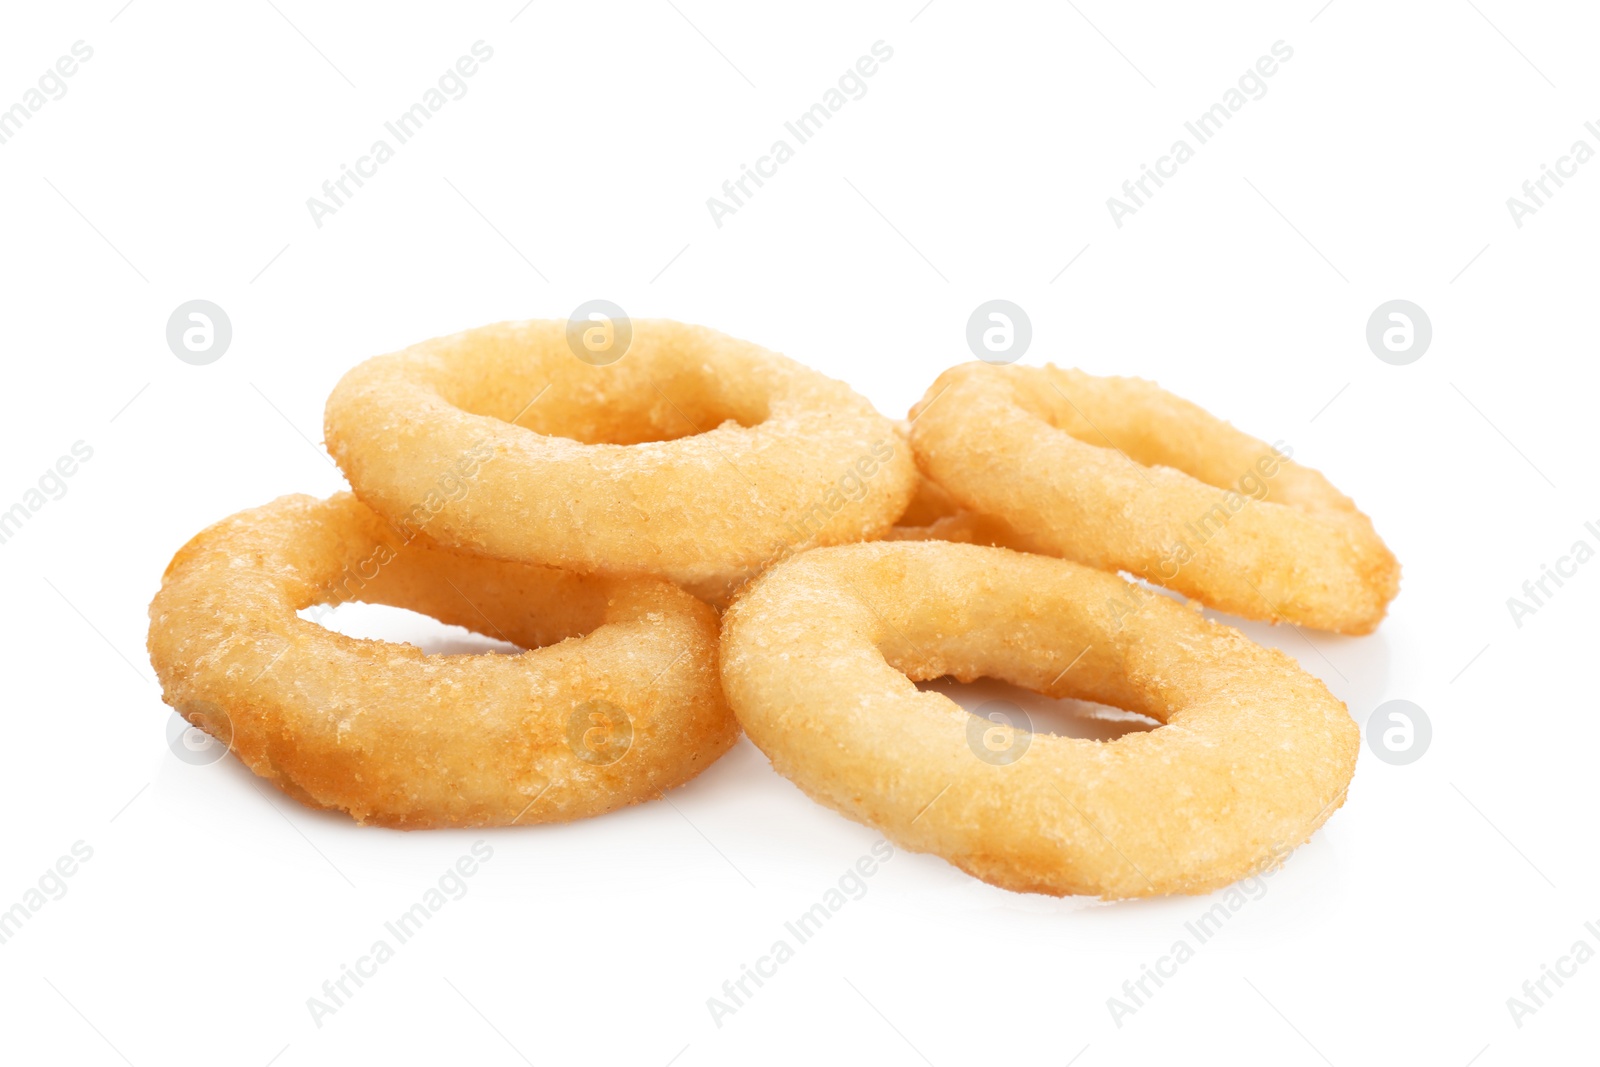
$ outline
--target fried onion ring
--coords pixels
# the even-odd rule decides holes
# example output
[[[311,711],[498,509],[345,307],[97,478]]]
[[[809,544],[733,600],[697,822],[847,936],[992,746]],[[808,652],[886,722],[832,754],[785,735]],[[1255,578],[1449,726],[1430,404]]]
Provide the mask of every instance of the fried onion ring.
[[[1117,577],[1067,561],[995,548],[933,542],[883,542],[813,550],[779,565],[751,584],[724,617],[720,668],[725,692],[747,735],[810,798],[877,829],[902,848],[937,854],[978,878],[1010,890],[1117,898],[1211,891],[1274,863],[1313,832],[1343,800],[1359,749],[1359,730],[1340,701],[1290,659],[1166,597]],[[1084,698],[1150,716],[1165,725],[1104,743],[1035,733],[1015,763],[987,760],[969,732],[975,717],[941,694],[918,691],[914,679],[995,677],[1050,696]]]
[[[292,495],[223,520],[200,533],[176,554],[150,607],[149,650],[168,704],[230,747],[250,769],[309,806],[346,811],[358,821],[403,829],[563,821],[594,815],[652,797],[695,776],[730,747],[739,733],[720,691],[716,670],[717,619],[712,609],[662,580],[585,577],[545,567],[474,558],[398,532],[348,493],[324,500]],[[302,609],[349,599],[408,608],[523,646],[522,654],[430,655],[411,645],[346,637],[296,614]]]
[[[1399,566],[1364,514],[1317,471],[1292,463],[1286,450],[1265,444],[1149,382],[1132,378],[1100,378],[1056,367],[992,366],[974,361],[943,373],[912,413],[911,441],[920,468],[966,509],[1003,520],[1018,534],[1017,548],[1063,557],[1101,569],[1126,571],[1243,618],[1288,622],[1350,634],[1370,633],[1399,589]]]
[[[441,338],[360,364],[344,376],[326,403],[327,446],[364,502],[394,521],[422,527],[440,543],[503,559],[541,563],[588,573],[664,576],[705,598],[719,602],[771,560],[800,548],[876,538],[886,531],[911,497],[915,464],[891,424],[849,387],[763,348],[710,330],[663,320],[631,323],[631,345],[618,361],[594,366],[569,349],[567,321],[504,323]],[[465,455],[476,448],[486,456],[464,494],[439,494],[433,457]]]

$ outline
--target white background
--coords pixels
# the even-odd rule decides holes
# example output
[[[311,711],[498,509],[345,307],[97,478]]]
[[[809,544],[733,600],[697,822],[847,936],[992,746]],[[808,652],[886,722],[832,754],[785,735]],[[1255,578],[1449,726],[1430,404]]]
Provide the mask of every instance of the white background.
[[[1591,811],[1597,734],[1591,667],[1600,563],[1587,565],[1518,629],[1505,602],[1600,520],[1593,468],[1595,244],[1600,162],[1589,164],[1519,229],[1505,203],[1600,118],[1595,14],[1582,5],[1348,0],[1213,5],[732,3],[340,5],[103,0],[6,8],[0,33],[0,106],[10,106],[78,39],[95,55],[0,152],[5,381],[0,510],[81,439],[94,455],[0,552],[9,711],[0,760],[0,909],[13,904],[80,839],[94,855],[0,952],[6,1060],[113,1064],[397,1062],[707,1064],[770,1062],[1108,1064],[1208,1057],[1220,1062],[1505,1064],[1592,1058],[1600,963],[1587,964],[1518,1028],[1505,1003],[1600,921]],[[1432,718],[1433,746],[1411,766],[1387,766],[1364,747],[1347,806],[1120,1028],[1106,1006],[1213,901],[1182,898],[1122,904],[1007,894],[929,857],[901,854],[720,1029],[705,1006],[878,839],[799,794],[746,742],[671,799],[576,825],[491,832],[387,833],[300,808],[229,761],[197,768],[176,760],[145,648],[146,606],[173,551],[208,522],[288,492],[332,493],[343,483],[320,448],[322,403],[337,377],[361,358],[506,317],[558,317],[596,297],[750,338],[848,381],[896,417],[965,349],[965,321],[978,302],[1002,296],[1028,309],[1035,337],[1025,359],[1152,378],[1325,472],[1369,513],[1405,567],[1401,593],[1379,633],[1363,639],[1247,628],[1295,655],[1365,720],[1384,699],[1412,699]],[[319,1029],[305,1005],[480,837],[495,849],[468,889]],[[704,204],[880,39],[895,50],[867,87],[719,230]],[[320,230],[304,204],[481,38],[495,57]],[[1120,230],[1105,203],[1281,39],[1295,52],[1254,99]],[[1417,301],[1433,319],[1433,346],[1409,367],[1380,363],[1363,340],[1371,310],[1394,297]],[[168,314],[194,297],[227,309],[233,346],[211,366],[181,364],[164,342]]]

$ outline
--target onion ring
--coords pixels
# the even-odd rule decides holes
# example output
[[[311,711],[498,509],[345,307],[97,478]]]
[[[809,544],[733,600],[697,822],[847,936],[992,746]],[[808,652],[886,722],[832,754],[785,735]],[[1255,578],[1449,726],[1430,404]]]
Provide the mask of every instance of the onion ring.
[[[326,403],[327,446],[364,502],[394,522],[419,525],[440,543],[498,558],[548,564],[587,573],[663,576],[718,603],[770,561],[800,548],[876,538],[887,530],[911,496],[915,466],[894,427],[848,386],[759,347],[707,329],[663,320],[632,321],[630,346],[621,359],[599,366],[575,356],[564,320],[498,324],[434,340],[362,363],[344,376]],[[466,454],[476,447],[489,456],[476,471],[470,490],[417,519],[417,503],[436,489],[430,457]]]
[[[911,441],[920,468],[965,508],[1006,521],[1019,537],[1015,547],[1133,574],[1244,618],[1283,621],[1350,634],[1370,633],[1399,589],[1399,566],[1364,514],[1318,472],[1290,462],[1286,450],[1267,445],[1145,380],[1095,377],[1073,370],[968,363],[944,372],[913,411]]]
[[[715,676],[717,624],[714,610],[661,580],[584,577],[544,567],[475,558],[397,533],[347,492],[324,501],[293,495],[231,517],[204,530],[176,554],[150,607],[149,650],[168,704],[230,747],[250,769],[309,806],[343,810],[360,822],[399,828],[509,825],[577,819],[650,798],[695,776],[731,746],[739,734]],[[429,655],[414,646],[346,637],[296,614],[303,608],[348,600],[403,606],[522,645],[523,654]]]
[[[1261,869],[1304,840],[1342,803],[1356,760],[1361,735],[1343,705],[1293,660],[1144,587],[1072,562],[994,548],[933,542],[883,542],[814,550],[784,562],[754,582],[724,616],[721,659],[723,688],[748,737],[810,798],[881,832],[900,848],[935,853],[983,881],[1016,891],[1118,898],[1210,891]],[[1076,696],[1144,714],[1166,725],[1105,743],[1033,733],[1019,760],[1003,763],[986,759],[968,731],[975,718],[942,694],[919,691],[912,682],[944,676],[998,678],[1053,697]],[[1110,603],[1132,597],[1138,606],[1119,613]]]

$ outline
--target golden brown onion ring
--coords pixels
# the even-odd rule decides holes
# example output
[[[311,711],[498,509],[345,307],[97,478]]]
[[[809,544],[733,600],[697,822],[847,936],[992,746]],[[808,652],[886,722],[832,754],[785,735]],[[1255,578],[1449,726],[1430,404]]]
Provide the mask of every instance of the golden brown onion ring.
[[[566,321],[503,323],[433,340],[361,364],[345,375],[328,400],[325,419],[327,445],[363,501],[393,521],[419,527],[440,542],[494,557],[553,565],[588,573],[665,576],[707,599],[720,602],[767,563],[800,548],[874,538],[886,531],[912,495],[914,464],[891,424],[849,387],[763,348],[707,329],[663,320],[632,321],[630,345],[616,361],[597,366],[574,353]],[[468,455],[482,453],[462,493],[439,492],[436,457]]]
[[[1139,576],[1240,616],[1356,634],[1373,631],[1398,590],[1399,566],[1365,515],[1318,472],[1291,462],[1286,446],[1269,446],[1146,380],[1098,377],[1054,367],[992,366],[974,361],[943,373],[913,412],[911,440],[920,467],[963,507],[1002,520],[1019,536],[1015,547]]]
[[[877,830],[905,849],[935,853],[980,879],[1011,890],[1114,898],[1211,891],[1271,864],[1303,841],[1342,803],[1359,749],[1359,732],[1342,703],[1280,651],[1265,649],[1183,605],[1120,578],[1063,560],[1000,549],[929,541],[875,543],[813,550],[781,563],[752,584],[724,617],[721,668],[725,693],[747,734],[781,772],[815,800]],[[1150,716],[1166,725],[1105,742],[1021,732],[982,721],[938,693],[918,691],[914,679],[995,677],[1054,697],[1079,697]]]
[[[662,580],[590,578],[539,566],[476,559],[395,530],[347,493],[324,501],[292,495],[223,520],[200,533],[176,554],[150,607],[149,650],[168,704],[221,740],[252,770],[310,806],[343,810],[360,822],[403,828],[525,824],[580,819],[653,797],[694,777],[732,745],[739,733],[720,691],[716,670],[717,620],[712,609]],[[525,647],[521,654],[429,655],[410,645],[342,636],[296,614],[301,609],[350,599],[409,608]]]

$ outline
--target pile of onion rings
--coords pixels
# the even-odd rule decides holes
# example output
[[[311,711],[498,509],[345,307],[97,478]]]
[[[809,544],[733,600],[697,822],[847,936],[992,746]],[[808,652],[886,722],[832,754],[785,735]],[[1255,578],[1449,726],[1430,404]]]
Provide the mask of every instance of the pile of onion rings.
[[[326,404],[326,441],[354,490],[326,500],[288,496],[210,526],[177,552],[150,607],[149,651],[167,702],[291,797],[368,823],[403,828],[528,824],[582,818],[661,795],[707,768],[745,731],[779,770],[816,801],[1007,890],[1115,898],[1209,891],[1260,869],[1307,839],[1345,799],[1359,738],[1345,707],[1289,658],[1113,572],[1124,571],[1232,614],[1359,634],[1375,629],[1398,589],[1399,566],[1364,515],[1318,473],[1150,383],[1058,369],[968,363],[945,372],[899,426],[848,387],[762,348],[703,328],[661,320],[632,322],[622,351],[600,360],[571,343],[586,324],[542,320],[482,327],[366,361],[345,374]],[[974,716],[914,682],[994,677],[1052,696],[1078,696],[1150,716],[1163,726],[1103,743],[1008,731],[1022,758],[996,761],[972,741]],[[302,613],[351,600],[406,607],[519,646],[519,654],[430,655],[412,646],[340,636]]]

